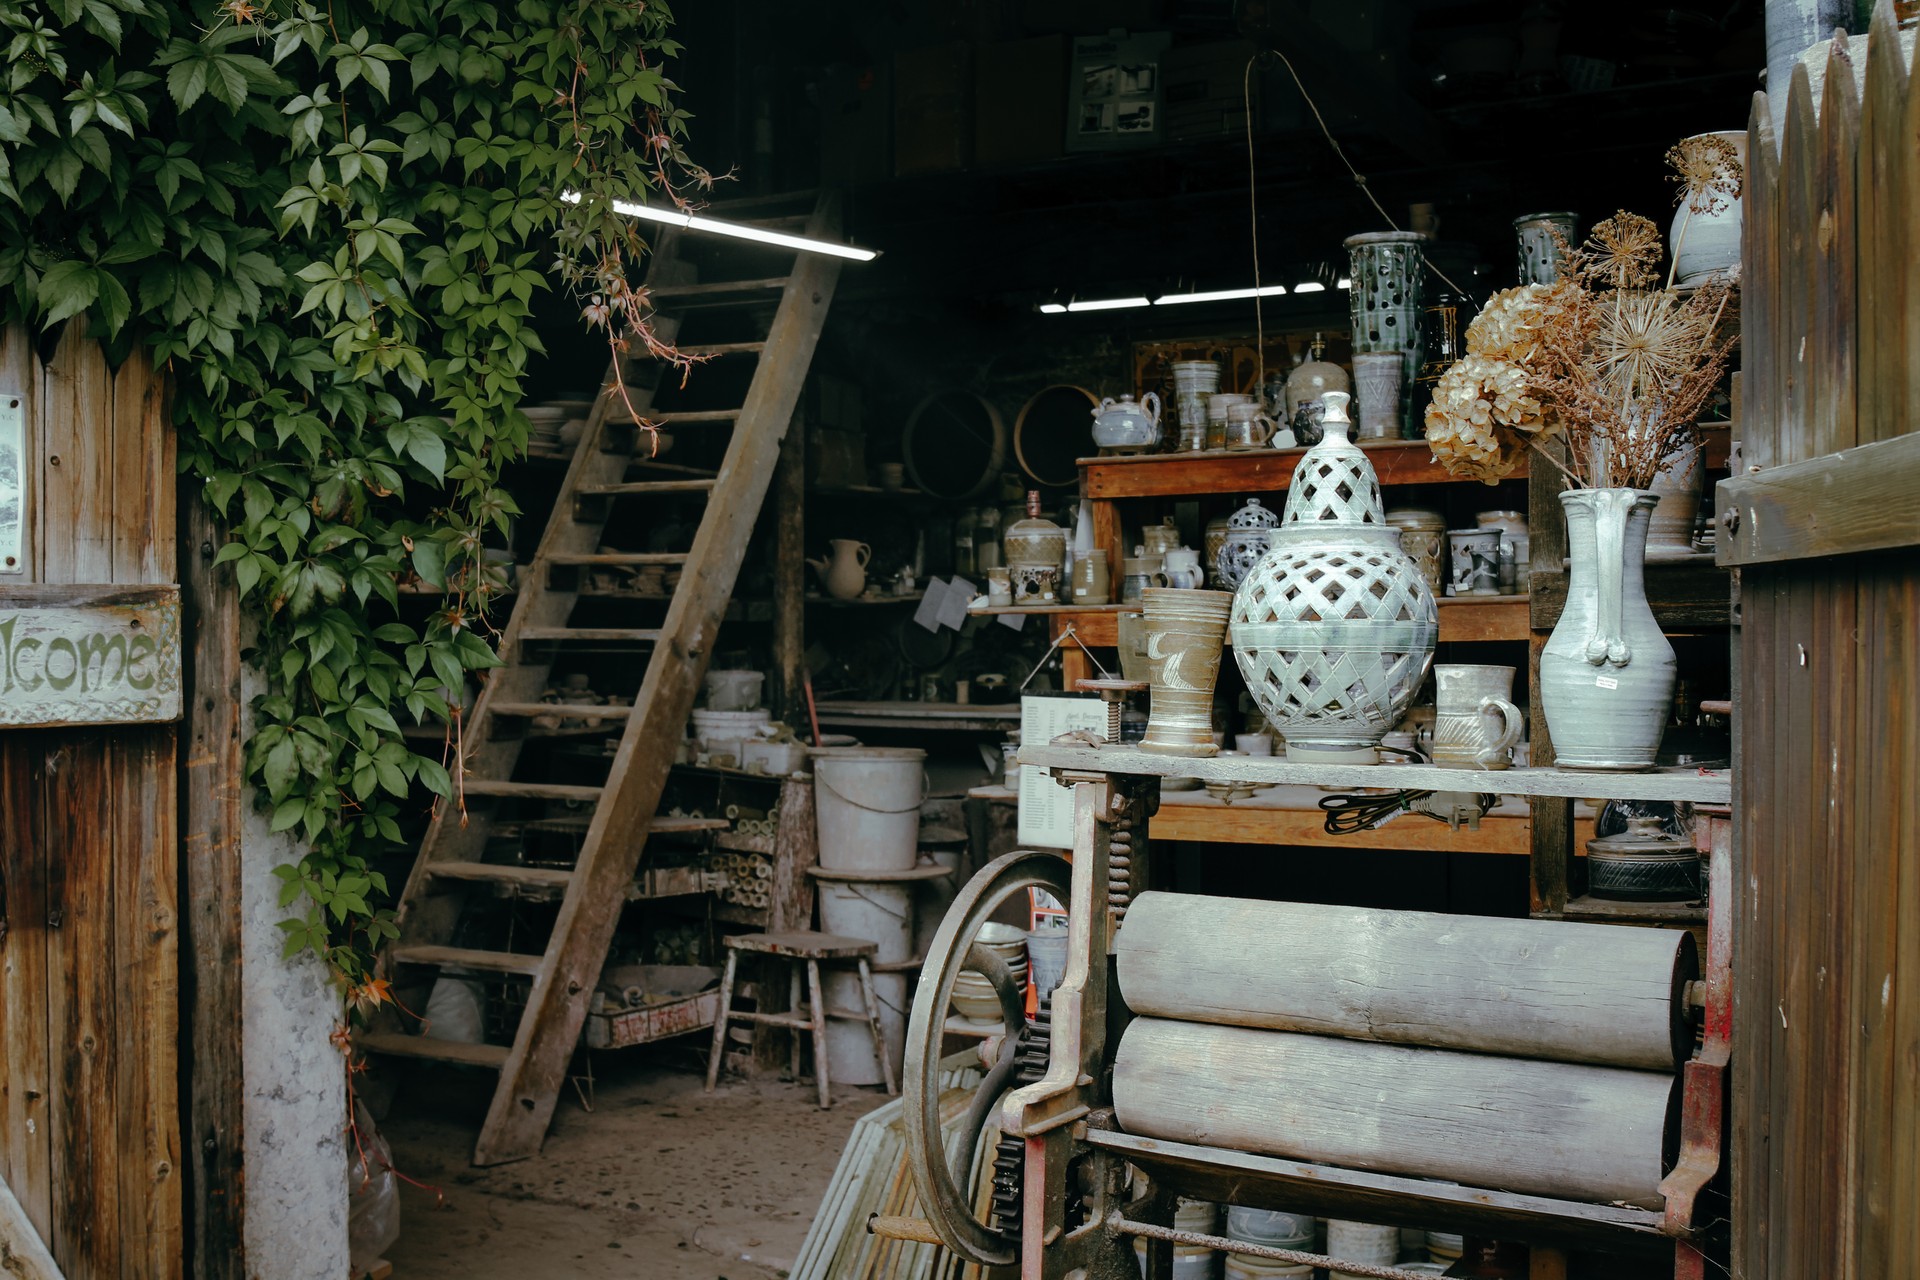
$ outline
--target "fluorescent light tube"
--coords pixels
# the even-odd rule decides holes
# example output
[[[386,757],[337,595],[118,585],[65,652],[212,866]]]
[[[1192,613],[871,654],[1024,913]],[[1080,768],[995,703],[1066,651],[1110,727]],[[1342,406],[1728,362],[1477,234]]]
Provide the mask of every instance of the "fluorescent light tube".
[[[1323,283],[1316,281],[1310,281],[1297,284],[1294,288],[1295,294],[1315,293],[1325,291],[1326,287]]]
[[[675,209],[665,209],[615,199],[612,204],[617,213],[691,230],[780,246],[804,252],[815,252],[857,261],[870,261],[878,256],[877,251],[778,232],[751,225],[685,213]],[[561,197],[565,202],[578,204],[581,198],[577,192],[563,192]]]
[[[1336,287],[1343,290],[1351,290],[1351,279],[1348,277],[1340,277]]]
[[[1260,296],[1284,296],[1288,291],[1284,285],[1271,285],[1257,289],[1249,288],[1165,295],[1153,300],[1155,305],[1171,305],[1245,299]]]
[[[1150,306],[1152,301],[1143,296],[1087,300],[1077,300],[1069,303],[1065,309],[1069,312],[1084,312]]]
[[[1063,314],[1068,311],[1068,307],[1062,304],[1056,303],[1045,303],[1038,307],[1039,312],[1046,314]]]

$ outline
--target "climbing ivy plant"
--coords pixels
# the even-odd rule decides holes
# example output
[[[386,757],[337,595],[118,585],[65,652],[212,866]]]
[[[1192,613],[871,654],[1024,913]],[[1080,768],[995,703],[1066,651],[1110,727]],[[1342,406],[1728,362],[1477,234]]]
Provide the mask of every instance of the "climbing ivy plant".
[[[458,709],[471,674],[496,665],[487,618],[507,584],[481,547],[518,512],[501,471],[525,450],[529,426],[517,407],[540,342],[530,323],[536,294],[559,287],[617,351],[637,343],[659,353],[635,270],[646,248],[613,199],[684,199],[709,179],[683,152],[687,116],[663,67],[678,51],[662,0],[220,0],[9,0],[0,7],[6,66],[0,94],[0,321],[46,329],[73,320],[120,355],[143,343],[172,375],[182,464],[227,530],[215,560],[231,570],[259,632],[253,659],[265,675],[245,762],[274,829],[296,835],[304,855],[280,868],[288,952],[322,955],[357,1004],[383,998],[367,955],[396,929],[373,858],[400,845],[403,809],[416,785],[457,806]],[[415,754],[401,724],[448,724],[446,754]],[[424,626],[404,621],[399,594],[413,588],[443,597]]]

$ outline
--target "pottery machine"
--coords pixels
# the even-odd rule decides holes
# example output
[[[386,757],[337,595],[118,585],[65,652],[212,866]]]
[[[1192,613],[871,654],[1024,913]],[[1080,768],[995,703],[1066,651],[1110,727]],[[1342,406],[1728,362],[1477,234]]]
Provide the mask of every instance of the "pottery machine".
[[[1135,1240],[1146,1240],[1149,1280],[1170,1277],[1175,1244],[1200,1245],[1323,1267],[1330,1259],[1175,1229],[1175,1196],[1641,1257],[1681,1280],[1703,1280],[1725,1212],[1721,1157],[1731,1009],[1727,776],[1574,775],[1539,769],[1493,774],[1410,766],[1316,768],[1272,760],[1175,760],[1117,746],[1052,745],[1023,751],[1025,766],[1048,768],[1076,792],[1072,856],[1024,850],[995,859],[965,886],[931,944],[911,1015],[905,1073],[908,1152],[925,1218],[875,1218],[875,1233],[938,1242],[992,1274],[1036,1280],[1136,1280]],[[1471,918],[1170,894],[1146,838],[1162,775],[1199,773],[1218,780],[1477,790],[1492,782],[1520,794],[1690,799],[1711,877],[1704,957],[1688,932],[1554,921]],[[996,1143],[991,1211],[980,1215],[966,1189],[974,1149],[949,1162],[940,1142],[938,1065],[953,980],[964,967],[986,974],[999,992],[1010,1036],[981,1050],[992,1066],[973,1103],[970,1131]],[[971,940],[1001,906],[1037,886],[1070,907],[1066,976],[1033,1020],[1007,969]],[[1338,1270],[1388,1280],[1418,1280],[1399,1269],[1341,1262]]]

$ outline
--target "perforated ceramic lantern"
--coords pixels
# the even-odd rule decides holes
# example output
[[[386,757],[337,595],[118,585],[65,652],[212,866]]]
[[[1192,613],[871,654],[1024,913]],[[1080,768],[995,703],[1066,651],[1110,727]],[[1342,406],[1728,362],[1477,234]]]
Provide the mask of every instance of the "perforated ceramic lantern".
[[[1399,545],[1398,531],[1385,523],[1378,479],[1364,452],[1349,440],[1348,395],[1332,391],[1325,396],[1324,438],[1303,455],[1270,549],[1236,591],[1230,626],[1234,656],[1260,709],[1285,738],[1290,761],[1375,764],[1380,737],[1399,721],[1413,700],[1430,664],[1437,636],[1437,607],[1427,580]]]

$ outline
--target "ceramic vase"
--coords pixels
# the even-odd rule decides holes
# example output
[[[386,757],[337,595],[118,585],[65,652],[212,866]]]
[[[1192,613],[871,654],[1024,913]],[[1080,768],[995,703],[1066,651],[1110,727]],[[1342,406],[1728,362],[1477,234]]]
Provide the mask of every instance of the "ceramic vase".
[[[1212,560],[1217,584],[1227,590],[1236,590],[1270,548],[1273,532],[1279,521],[1278,514],[1264,506],[1258,498],[1251,498],[1243,507],[1227,519],[1220,545]]]
[[[1376,764],[1378,742],[1406,713],[1429,669],[1438,632],[1436,602],[1423,574],[1400,548],[1399,532],[1385,524],[1378,479],[1364,452],[1348,439],[1347,395],[1328,393],[1323,440],[1303,455],[1272,547],[1235,594],[1231,629],[1235,659],[1262,714],[1286,737],[1289,760],[1334,763]]]
[[[1094,548],[1075,559],[1072,577],[1072,602],[1077,605],[1095,605],[1108,603],[1111,593],[1111,577],[1105,549]]]
[[[1436,597],[1442,594],[1444,587],[1443,571],[1446,520],[1439,512],[1420,508],[1403,508],[1386,511],[1385,521],[1400,532],[1402,550],[1412,559]]]
[[[1697,285],[1715,276],[1727,274],[1737,268],[1740,262],[1743,224],[1743,197],[1734,197],[1721,209],[1695,213],[1684,199],[1671,222],[1667,243],[1673,256],[1674,282],[1677,286]],[[1707,136],[1720,138],[1732,146],[1736,153],[1743,173],[1745,169],[1747,133],[1742,130],[1717,132]]]
[[[866,567],[871,557],[871,549],[867,544],[851,539],[835,539],[830,542],[834,552],[831,558],[821,557],[807,560],[807,564],[818,574],[828,595],[838,600],[851,600],[861,596],[866,584]]]
[[[1419,351],[1418,319],[1420,315],[1425,274],[1424,247],[1428,238],[1421,233],[1392,231],[1360,234],[1347,238],[1344,244],[1350,255],[1350,303],[1354,352]]]
[[[1523,215],[1513,220],[1516,245],[1516,271],[1519,284],[1551,285],[1559,280],[1561,264],[1554,233],[1570,248],[1577,246],[1577,215],[1572,212],[1548,212]]]
[[[1151,667],[1150,721],[1141,749],[1161,754],[1207,756],[1216,754],[1212,722],[1212,704],[1233,595],[1227,592],[1174,588],[1149,588],[1143,592],[1145,648]]]
[[[1650,517],[1658,498],[1652,491],[1617,488],[1572,490],[1559,495],[1567,513],[1570,560],[1566,606],[1540,658],[1540,693],[1559,768],[1630,771],[1651,768],[1655,762],[1676,679],[1674,652],[1653,616],[1644,590],[1644,560]]]
[[[1649,558],[1675,557],[1691,553],[1696,514],[1700,506],[1703,486],[1700,444],[1696,441],[1667,462],[1654,477],[1651,489],[1659,499],[1650,519],[1648,538]]]
[[[1354,356],[1355,395],[1359,414],[1356,437],[1361,440],[1392,438],[1398,435],[1405,361],[1399,352],[1357,352]]]

